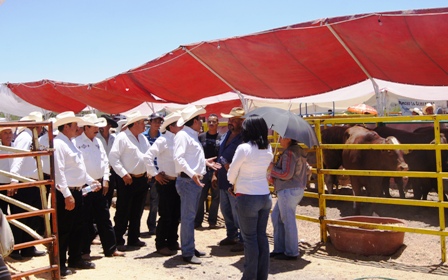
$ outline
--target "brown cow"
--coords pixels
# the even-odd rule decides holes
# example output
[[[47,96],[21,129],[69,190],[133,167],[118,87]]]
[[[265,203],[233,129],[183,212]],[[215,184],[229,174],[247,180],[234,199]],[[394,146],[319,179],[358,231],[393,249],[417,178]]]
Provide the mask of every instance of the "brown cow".
[[[408,170],[408,166],[403,159],[403,151],[394,149],[388,150],[361,150],[345,149],[342,153],[343,167],[348,170],[382,170],[401,171]],[[360,126],[354,126],[346,130],[344,136],[346,144],[364,144],[368,145],[377,144],[399,144],[395,137],[382,138],[375,132]],[[382,189],[382,183],[383,177],[375,176],[350,176],[354,196],[357,196],[361,194],[362,187],[365,187],[368,196],[377,197],[381,197],[383,192]],[[360,207],[355,202],[355,213],[360,215]]]
[[[323,144],[343,144],[345,131],[350,127],[348,126],[333,126],[321,130],[321,138]],[[323,165],[325,169],[339,169],[342,165],[342,150],[336,149],[323,149]],[[324,177],[326,188],[327,186],[328,193],[333,193],[333,186],[339,186],[337,175],[330,175],[326,174]]]

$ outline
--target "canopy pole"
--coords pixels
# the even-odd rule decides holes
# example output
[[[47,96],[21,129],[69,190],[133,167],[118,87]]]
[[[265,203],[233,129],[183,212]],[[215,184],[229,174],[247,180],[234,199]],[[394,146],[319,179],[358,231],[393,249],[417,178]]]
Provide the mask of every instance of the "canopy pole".
[[[148,107],[150,108],[153,113],[155,113],[155,111],[154,104],[152,102],[150,103],[147,101],[145,102]]]
[[[372,83],[375,92],[377,105],[377,109],[378,113],[380,116],[384,115],[384,111],[380,96],[379,86],[370,74],[361,63],[351,50],[345,43],[332,27],[332,26],[327,23],[325,23],[326,26],[335,37],[338,41],[348,53],[360,68],[369,79]]]
[[[239,91],[222,77],[212,69],[204,62],[201,60],[196,56],[188,49],[186,47],[182,47],[183,51],[184,50],[192,57],[202,65],[214,75],[218,78],[236,93],[240,93],[240,91]]]

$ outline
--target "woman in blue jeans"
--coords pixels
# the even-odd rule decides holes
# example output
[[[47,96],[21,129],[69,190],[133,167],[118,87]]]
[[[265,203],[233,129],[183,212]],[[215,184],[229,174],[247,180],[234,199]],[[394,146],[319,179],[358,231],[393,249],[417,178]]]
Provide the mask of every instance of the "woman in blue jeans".
[[[237,204],[237,213],[240,227],[244,242],[244,253],[245,257],[244,270],[242,279],[267,279],[269,268],[269,246],[266,231],[269,214],[272,204],[270,193],[266,176],[267,169],[273,157],[272,151],[267,138],[268,130],[266,123],[263,119],[257,116],[251,116],[244,121],[242,125],[243,129],[242,133],[243,143],[238,146],[228,171],[228,181],[235,186],[233,190],[236,196]]]
[[[307,153],[298,145],[296,140],[285,138],[280,138],[280,145],[285,149],[275,165],[271,164],[271,171],[270,175],[273,180],[274,187],[277,194],[277,202],[272,212],[271,217],[274,228],[274,249],[270,256],[276,259],[285,260],[295,260],[299,257],[298,240],[298,233],[295,214],[297,205],[303,197],[307,181],[307,177],[308,165],[306,161],[306,157]]]

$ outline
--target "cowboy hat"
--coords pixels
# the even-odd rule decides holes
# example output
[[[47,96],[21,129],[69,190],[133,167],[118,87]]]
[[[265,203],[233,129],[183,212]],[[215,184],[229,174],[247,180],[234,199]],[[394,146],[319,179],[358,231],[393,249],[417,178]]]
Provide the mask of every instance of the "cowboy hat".
[[[12,130],[12,127],[8,127],[4,126],[6,127],[0,127],[0,133],[5,130]]]
[[[34,112],[29,113],[29,115],[25,116],[20,119],[20,121],[27,121],[42,122],[43,120],[43,116],[41,112],[34,111]]]
[[[105,127],[107,124],[108,123],[106,119],[103,117],[98,118],[96,114],[87,114],[82,117],[84,126],[90,126],[101,127]]]
[[[433,110],[433,114],[434,114],[436,107],[435,109],[435,104],[427,103],[426,104],[423,108],[422,110],[424,115],[428,114],[427,112],[427,108],[428,110],[431,106]]]
[[[116,129],[115,130],[115,131],[117,134],[121,132],[123,125],[128,121],[125,119],[120,119],[119,121],[118,119],[117,125],[118,125]]]
[[[423,115],[423,113],[419,108],[415,107],[416,108],[411,109],[411,114],[413,112],[419,115]]]
[[[30,111],[29,115],[22,117],[19,121],[23,122],[27,121],[30,122],[41,122],[43,121],[43,117],[41,112],[35,111],[31,112]],[[16,134],[20,134],[25,128],[26,127],[17,127],[15,131]]]
[[[54,123],[54,127],[58,127],[65,124],[78,122],[82,123],[83,121],[84,120],[80,117],[75,116],[74,112],[72,111],[67,111],[59,114],[55,116],[56,121]]]
[[[141,114],[141,112],[137,110],[138,111],[134,111],[127,115],[127,121],[122,127],[122,128],[126,127],[131,124],[141,120],[146,120],[148,119],[147,116]]]
[[[221,113],[221,115],[223,118],[227,118],[242,117],[245,115],[245,112],[243,108],[239,107],[233,107],[229,113],[230,114]]]
[[[106,119],[108,125],[109,124],[111,127],[112,128],[117,128],[118,126],[117,122],[110,116],[108,115],[103,114],[102,116],[101,114],[101,117]]]
[[[179,118],[177,122],[177,126],[182,126],[190,120],[199,115],[206,113],[206,110],[201,106],[190,105],[181,110],[180,113],[181,117]]]
[[[166,127],[167,127],[172,124],[178,121],[181,116],[179,111],[176,111],[169,114],[170,115],[165,116],[164,121],[160,128],[160,132],[162,133],[166,131]]]

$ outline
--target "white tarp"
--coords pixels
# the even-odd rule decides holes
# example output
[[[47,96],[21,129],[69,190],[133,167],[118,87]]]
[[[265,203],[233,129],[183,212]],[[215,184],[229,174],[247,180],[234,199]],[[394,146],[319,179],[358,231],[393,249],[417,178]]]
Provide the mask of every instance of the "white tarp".
[[[39,107],[33,105],[25,101],[16,95],[4,84],[0,84],[0,112],[7,114],[22,117],[27,115],[31,112],[36,111],[42,112],[44,116],[47,111]]]

